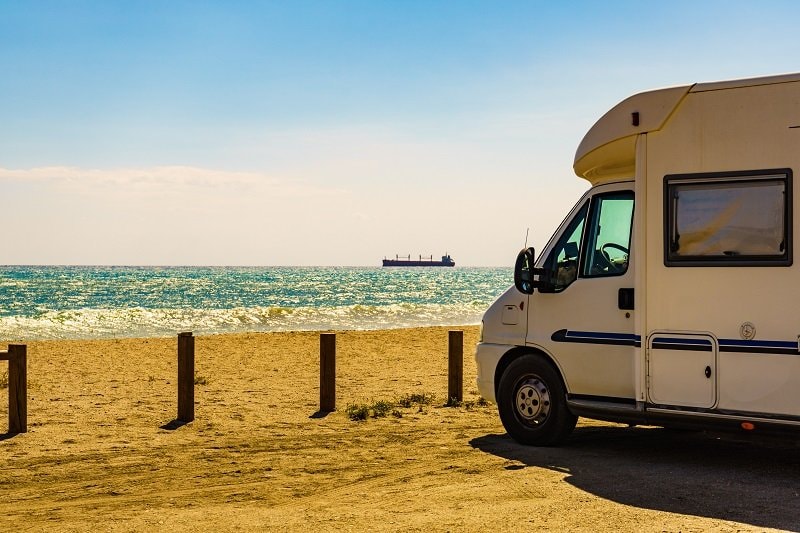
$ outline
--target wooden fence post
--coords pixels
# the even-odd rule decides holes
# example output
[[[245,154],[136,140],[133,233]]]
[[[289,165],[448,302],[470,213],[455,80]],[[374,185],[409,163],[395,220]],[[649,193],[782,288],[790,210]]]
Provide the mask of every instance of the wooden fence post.
[[[320,336],[320,412],[331,412],[335,410],[336,397],[335,390],[335,382],[336,334],[332,333],[322,333]]]
[[[178,334],[178,415],[177,419],[185,423],[191,422],[195,419],[194,412],[194,375],[195,361],[194,338],[191,332],[184,332]]]
[[[448,403],[455,401],[459,402],[463,402],[463,331],[457,331],[453,330],[448,332]]]
[[[8,358],[9,364],[8,377],[9,399],[9,427],[8,432],[11,434],[23,433],[27,432],[27,349],[26,345],[15,345],[13,344],[8,346]]]

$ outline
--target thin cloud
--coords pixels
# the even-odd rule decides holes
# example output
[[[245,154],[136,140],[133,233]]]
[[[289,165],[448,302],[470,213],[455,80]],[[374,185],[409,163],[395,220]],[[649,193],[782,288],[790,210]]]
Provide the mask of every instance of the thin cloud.
[[[323,196],[337,195],[345,192],[340,189],[319,187],[302,182],[276,178],[263,173],[219,170],[177,165],[142,168],[99,169],[64,166],[37,167],[28,169],[9,169],[0,167],[0,181],[10,181],[48,184],[69,189],[78,193],[117,191],[161,194],[176,193],[191,190],[197,191],[201,190],[223,192],[227,195],[239,193],[268,193],[274,196],[294,197]]]

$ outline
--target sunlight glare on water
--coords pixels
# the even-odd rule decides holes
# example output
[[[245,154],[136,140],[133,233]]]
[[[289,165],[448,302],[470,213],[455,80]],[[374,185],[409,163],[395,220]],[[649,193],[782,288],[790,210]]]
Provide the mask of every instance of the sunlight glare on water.
[[[511,270],[507,268],[461,268],[236,267],[0,267],[0,336],[4,339],[97,338],[132,336],[162,336],[190,330],[198,334],[251,331],[321,330],[329,329],[374,329],[433,325],[458,325],[477,324],[486,307],[511,284]]]

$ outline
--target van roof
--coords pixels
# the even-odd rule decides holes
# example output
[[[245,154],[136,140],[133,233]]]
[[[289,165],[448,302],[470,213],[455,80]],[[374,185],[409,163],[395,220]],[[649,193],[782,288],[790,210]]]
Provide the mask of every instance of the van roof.
[[[625,99],[602,116],[585,135],[576,152],[573,168],[577,175],[586,179],[593,185],[622,178],[630,178],[634,176],[635,166],[636,135],[661,129],[686,95],[692,93],[800,81],[800,72],[766,77],[702,83],[654,90],[640,93]]]

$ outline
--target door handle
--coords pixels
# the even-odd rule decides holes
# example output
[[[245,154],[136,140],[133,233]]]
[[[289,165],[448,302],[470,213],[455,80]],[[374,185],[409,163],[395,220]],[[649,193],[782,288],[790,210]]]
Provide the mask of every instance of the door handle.
[[[621,310],[634,310],[634,288],[620,288],[618,291],[618,308]]]
[[[705,376],[710,379],[712,371],[711,370],[710,366],[706,366],[705,371]]]

